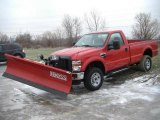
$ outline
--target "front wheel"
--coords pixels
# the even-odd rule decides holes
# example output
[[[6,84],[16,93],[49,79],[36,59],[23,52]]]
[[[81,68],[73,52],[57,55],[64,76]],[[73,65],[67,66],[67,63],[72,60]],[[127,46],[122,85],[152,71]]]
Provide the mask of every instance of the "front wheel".
[[[98,68],[92,67],[94,68],[90,68],[86,71],[84,79],[84,85],[87,89],[92,91],[97,90],[101,87],[103,82],[104,78],[102,71]]]
[[[152,60],[150,56],[146,55],[144,55],[142,59],[138,65],[139,69],[146,72],[150,70],[152,67]]]

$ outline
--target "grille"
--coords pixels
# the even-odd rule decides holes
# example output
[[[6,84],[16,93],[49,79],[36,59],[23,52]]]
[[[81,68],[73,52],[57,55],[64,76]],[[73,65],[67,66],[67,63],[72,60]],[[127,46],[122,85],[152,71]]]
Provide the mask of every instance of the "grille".
[[[66,70],[71,72],[72,70],[72,63],[71,58],[67,56],[62,56],[64,57],[60,56],[55,56],[57,57],[53,56],[51,56],[47,59],[49,60],[49,65],[60,69]]]

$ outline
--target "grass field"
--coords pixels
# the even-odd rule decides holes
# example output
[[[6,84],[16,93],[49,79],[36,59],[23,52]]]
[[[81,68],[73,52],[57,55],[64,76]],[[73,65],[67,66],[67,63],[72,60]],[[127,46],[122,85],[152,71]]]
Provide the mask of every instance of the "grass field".
[[[159,55],[155,57],[152,59],[153,64],[153,68],[160,68],[160,53],[157,54]],[[160,52],[160,46],[158,50]]]
[[[46,48],[32,49],[24,49],[26,54],[26,57],[27,59],[36,60],[38,55],[41,54],[45,55],[44,56],[44,57],[48,57],[51,53],[56,51],[59,50],[63,49],[65,47],[59,47],[57,48]]]

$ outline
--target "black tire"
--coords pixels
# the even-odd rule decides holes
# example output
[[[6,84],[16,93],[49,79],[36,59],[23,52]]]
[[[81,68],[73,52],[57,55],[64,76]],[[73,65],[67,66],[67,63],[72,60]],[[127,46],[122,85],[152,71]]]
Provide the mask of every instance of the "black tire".
[[[89,68],[86,72],[84,78],[84,85],[88,90],[92,91],[97,90],[102,86],[104,78],[103,73],[99,68],[91,67],[93,68]]]
[[[152,60],[150,56],[146,55],[144,55],[142,59],[138,65],[138,68],[142,71],[146,72],[150,70],[152,67]]]

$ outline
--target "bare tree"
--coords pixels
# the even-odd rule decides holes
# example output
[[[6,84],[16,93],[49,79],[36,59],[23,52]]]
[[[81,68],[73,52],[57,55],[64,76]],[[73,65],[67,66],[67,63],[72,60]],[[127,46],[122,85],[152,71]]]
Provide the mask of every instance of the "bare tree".
[[[65,15],[62,23],[62,27],[64,28],[66,34],[66,38],[68,38],[69,39],[71,44],[72,44],[72,42],[76,39],[77,39],[80,34],[82,30],[82,24],[79,18],[75,17],[75,18],[70,17],[72,16],[66,15]]]
[[[87,28],[90,32],[95,31],[101,30],[104,29],[106,24],[105,19],[104,19],[99,15],[97,11],[91,11],[89,15],[85,15],[85,21]]]
[[[78,37],[79,36],[80,36],[82,29],[82,23],[79,18],[75,17],[73,20],[74,26],[74,38],[77,39]]]
[[[151,15],[149,14],[144,13],[140,13],[136,15],[135,18],[136,22],[134,26],[133,27],[132,34],[133,38],[138,39],[152,39],[157,37],[159,30],[159,24],[157,19],[152,19]]]
[[[71,16],[67,15],[65,15],[63,20],[62,25],[64,28],[66,35],[66,37],[72,39],[73,37],[73,28],[74,24],[72,19]]]
[[[0,32],[0,43],[4,43],[9,42],[9,37],[7,35]]]
[[[20,34],[16,36],[16,42],[22,45],[23,46],[21,47],[30,48],[32,44],[32,36],[28,33],[23,33],[25,34]]]
[[[42,34],[42,38],[41,43],[42,43],[44,47],[53,47],[57,46],[57,43],[55,34],[49,31],[47,31]]]
[[[55,35],[57,39],[63,39],[64,37],[64,32],[60,27],[57,27],[56,31],[55,29]]]
[[[54,34],[56,38],[57,44],[58,46],[62,46],[64,41],[61,40],[64,40],[64,32],[60,27],[56,27],[58,28],[56,29]]]

